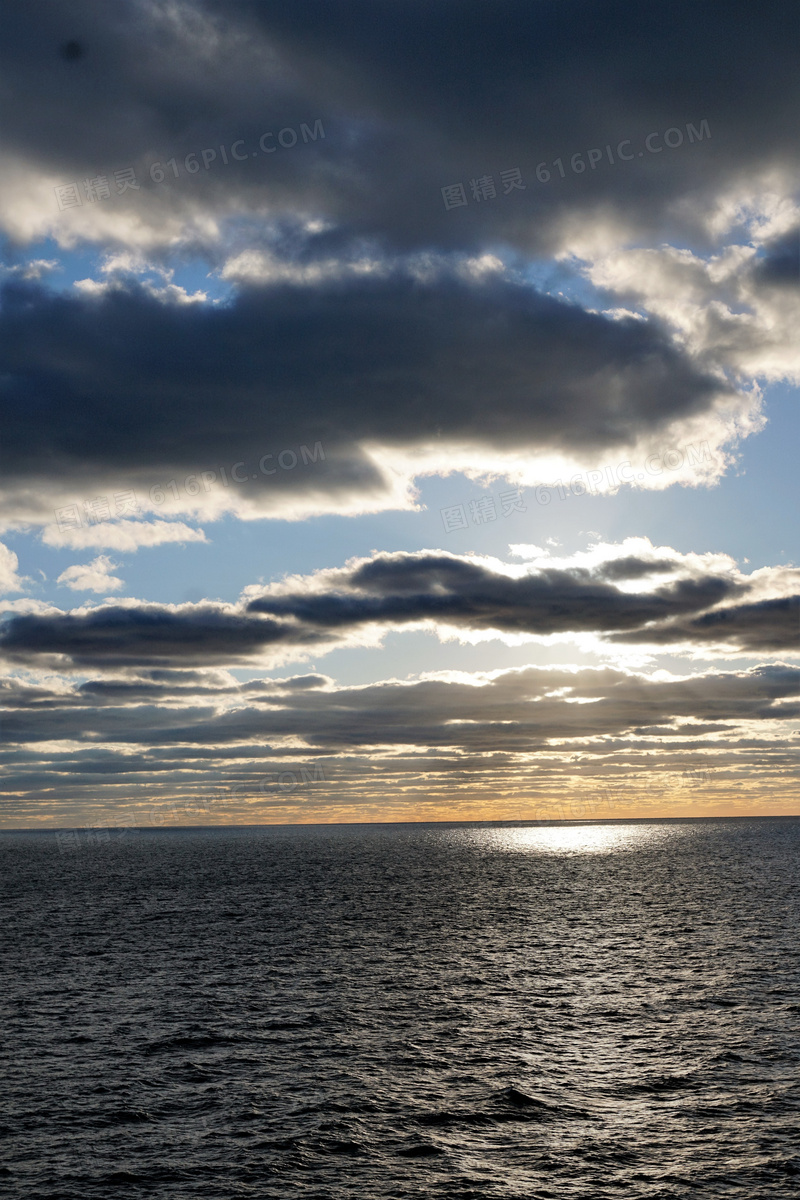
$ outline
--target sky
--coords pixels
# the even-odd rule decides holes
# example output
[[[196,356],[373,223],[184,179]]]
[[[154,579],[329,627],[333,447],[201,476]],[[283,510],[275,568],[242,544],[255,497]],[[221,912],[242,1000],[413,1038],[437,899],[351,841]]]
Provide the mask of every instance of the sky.
[[[524,820],[800,814],[800,568],[798,564],[800,328],[800,20],[786,1],[649,4],[592,0],[204,0],[34,0],[0,13],[0,613],[2,827],[11,828],[439,820]]]

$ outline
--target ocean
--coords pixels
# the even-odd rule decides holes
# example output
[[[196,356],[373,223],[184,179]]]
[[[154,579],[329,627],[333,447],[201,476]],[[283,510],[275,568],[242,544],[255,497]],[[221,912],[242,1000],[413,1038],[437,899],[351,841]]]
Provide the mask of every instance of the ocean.
[[[800,1195],[800,983],[798,937],[800,819],[764,818],[541,824],[419,824],[138,830],[102,837],[8,831],[0,836],[4,939],[1,1193],[26,1200],[107,1200],[111,1196],[373,1200],[406,1197],[482,1200],[551,1197],[734,1197],[749,1200]]]

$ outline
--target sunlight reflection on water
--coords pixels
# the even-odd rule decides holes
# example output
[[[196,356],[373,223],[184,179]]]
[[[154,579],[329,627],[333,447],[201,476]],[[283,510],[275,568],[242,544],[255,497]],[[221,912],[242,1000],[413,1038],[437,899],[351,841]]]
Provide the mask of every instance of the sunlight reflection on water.
[[[607,854],[655,847],[690,835],[695,832],[689,825],[666,826],[662,824],[582,824],[523,827],[497,827],[489,829],[471,830],[469,836],[478,840],[489,840],[495,848],[513,851],[530,851],[560,855]]]

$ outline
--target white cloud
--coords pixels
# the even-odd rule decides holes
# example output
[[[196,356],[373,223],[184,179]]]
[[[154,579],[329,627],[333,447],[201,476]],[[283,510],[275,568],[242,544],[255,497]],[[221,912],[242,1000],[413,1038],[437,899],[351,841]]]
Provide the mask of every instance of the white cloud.
[[[319,284],[326,280],[342,278],[354,274],[387,274],[389,269],[387,264],[376,259],[365,258],[348,262],[333,258],[308,264],[299,264],[284,260],[273,254],[256,249],[250,249],[242,252],[229,259],[220,271],[221,279],[244,283],[268,283]]]
[[[23,264],[17,264],[9,266],[5,265],[0,266],[0,272],[6,275],[14,275],[27,280],[38,280],[45,274],[52,271],[62,269],[57,259],[33,259]]]
[[[52,615],[61,611],[55,605],[30,597],[13,600],[6,600],[0,599],[0,613],[11,613],[19,615]]]
[[[16,554],[0,542],[0,593],[16,592],[25,590],[25,579],[17,574],[18,565],[18,558]]]
[[[207,542],[204,530],[192,528],[181,522],[120,520],[103,522],[86,528],[68,529],[59,529],[57,525],[50,525],[43,530],[42,539],[46,545],[58,548],[67,547],[76,549],[93,548],[106,548],[126,552],[133,552],[140,548],[172,543]]]
[[[89,564],[73,565],[61,573],[57,580],[58,584],[65,586],[75,591],[89,591],[100,593],[119,590],[123,585],[123,580],[110,573],[118,566],[105,555],[100,555]]]
[[[752,245],[730,244],[706,259],[686,249],[665,245],[658,248],[619,249],[589,262],[584,271],[592,283],[628,299],[632,298],[671,327],[677,344],[703,366],[721,374],[726,372],[751,385],[750,396],[757,399],[757,389],[752,389],[752,380],[800,382],[800,342],[796,334],[800,321],[800,296],[795,290],[765,286],[758,276],[761,237],[754,237]],[[793,219],[798,220],[798,209],[791,207]],[[774,222],[767,227],[772,234]]]
[[[178,304],[190,304],[208,301],[208,293],[198,290],[190,294],[181,286],[169,283],[162,287],[158,287],[148,280],[143,280],[140,285],[154,297],[164,300],[168,300]],[[74,286],[81,294],[101,297],[118,286],[117,280],[96,281],[90,278],[74,281]]]

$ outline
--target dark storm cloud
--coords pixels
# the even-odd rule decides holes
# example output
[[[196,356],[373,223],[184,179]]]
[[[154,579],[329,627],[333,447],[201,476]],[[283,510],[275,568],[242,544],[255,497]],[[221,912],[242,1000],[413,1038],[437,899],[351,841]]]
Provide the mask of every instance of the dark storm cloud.
[[[377,555],[348,574],[338,573],[334,590],[273,594],[251,600],[248,610],[284,619],[290,616],[310,628],[335,629],[363,623],[386,623],[395,629],[408,622],[427,619],[471,630],[487,629],[538,634],[589,632],[609,635],[612,641],[655,645],[714,644],[756,654],[800,651],[800,597],[792,595],[746,604],[731,603],[748,590],[747,577],[698,572],[643,593],[622,590],[614,584],[686,570],[681,560],[629,555],[601,562],[592,570],[580,567],[562,568],[539,567],[535,572],[514,579],[470,559],[422,554]],[[609,634],[616,627],[630,632]]]
[[[246,693],[253,694],[262,693],[264,698],[273,697],[278,700],[283,690],[319,689],[328,686],[330,681],[327,677],[316,675],[305,675],[282,680],[252,681],[247,684],[241,684],[231,677],[219,672],[164,669],[145,670],[137,665],[135,676],[130,678],[94,679],[81,684],[74,694],[76,701],[84,703],[88,700],[97,705],[148,701],[171,697],[176,699]],[[41,696],[37,688],[16,688],[12,691],[15,706],[43,705],[52,701]],[[254,642],[260,632],[257,627],[253,631]],[[4,704],[4,693],[0,689],[0,705]],[[158,648],[168,654],[169,650],[163,644]],[[169,635],[167,631],[164,641],[168,643]]]
[[[641,217],[647,209],[662,210],[683,189],[694,190],[713,180],[714,186],[774,158],[797,162],[796,114],[800,92],[795,65],[800,39],[795,15],[779,0],[756,10],[746,2],[642,4],[636,0],[600,4],[581,0],[440,3],[412,0],[377,6],[369,0],[347,0],[340,5],[323,0],[304,0],[291,7],[255,1],[244,6],[279,44],[325,73],[338,94],[361,98],[392,127],[409,131],[400,144],[408,152],[410,179],[435,189],[433,177],[444,183],[518,165],[531,181],[537,207],[582,206],[610,200]],[[708,117],[717,138],[699,154],[661,158],[657,168],[649,161],[622,177],[627,166],[589,170],[564,182],[566,193],[533,184],[535,165],[627,137],[641,147],[648,132]],[[403,185],[395,146],[392,179],[378,197],[382,225],[397,228],[410,239],[433,227]],[[465,224],[473,235],[486,221],[505,234],[536,238],[499,203],[487,213],[488,204],[472,206]],[[436,231],[439,238],[448,236],[443,218]]]
[[[753,278],[756,283],[769,286],[780,287],[800,288],[800,227],[792,230],[764,247],[765,253],[753,266]]]
[[[145,155],[150,159],[201,150],[198,143],[237,137],[255,141],[277,121],[277,127],[323,116],[307,107],[319,92],[312,78],[301,82],[290,67],[276,63],[265,43],[252,38],[252,27],[237,21],[233,6],[226,16],[209,14],[202,3],[146,3],[141,0],[121,0],[112,8],[101,0],[77,0],[67,8],[56,0],[36,0],[27,13],[5,5],[0,22],[0,60],[7,87],[2,96],[2,145],[17,155],[69,173],[94,175],[98,169],[122,166]],[[273,178],[284,172],[292,179],[291,163],[277,153],[269,162]],[[235,176],[238,166],[234,158],[228,165],[228,176]]]
[[[592,633],[619,641],[652,645],[717,644],[735,651],[776,653],[800,650],[798,596],[740,604],[751,585],[746,576],[721,574],[653,556],[649,572],[674,573],[681,565],[684,575],[643,592],[632,592],[607,580],[616,573],[621,582],[647,575],[648,558],[634,555],[595,564],[595,568],[538,566],[514,577],[477,560],[443,553],[379,554],[354,566],[307,579],[305,587],[286,591],[279,587],[249,600],[244,610],[208,604],[172,608],[156,605],[105,605],[85,613],[12,616],[0,630],[0,650],[11,662],[98,667],[232,665],[273,650],[281,657],[324,651],[419,622],[460,631],[539,635]],[[95,685],[106,695],[145,700],[161,682],[166,689],[190,694],[194,680],[164,678]],[[311,691],[326,685],[323,677],[309,676],[284,687]]]
[[[234,662],[279,641],[303,642],[302,632],[266,619],[256,619],[210,606],[197,606],[189,610],[173,611],[160,605],[143,605],[139,608],[110,606],[80,615],[22,616],[12,619],[0,634],[0,644],[12,659],[61,656],[77,665],[111,663],[121,666],[196,663]]]
[[[166,304],[136,286],[114,288],[103,297],[57,297],[34,284],[10,283],[3,291],[0,318],[0,470],[5,488],[20,487],[42,480],[150,488],[178,475],[228,466],[229,494],[273,501],[279,490],[287,497],[388,496],[391,486],[362,447],[452,444],[490,451],[588,453],[667,430],[671,423],[707,412],[724,394],[724,384],[697,371],[656,326],[632,319],[614,321],[499,279],[475,286],[448,274],[423,284],[398,271],[384,279],[333,283],[313,289],[286,285],[248,289],[228,307]],[[277,453],[290,446],[298,469],[275,470]],[[246,462],[230,479],[232,465]]]
[[[310,627],[333,629],[362,623],[387,622],[395,626],[412,621],[431,619],[473,630],[486,629],[543,634],[641,627],[668,614],[703,610],[740,591],[740,585],[727,578],[686,579],[642,594],[624,592],[583,569],[562,570],[549,568],[515,579],[473,562],[452,556],[410,555],[380,556],[355,571],[348,582],[355,594],[337,593],[272,595],[252,600],[248,610],[281,618],[292,617]]]
[[[634,580],[664,573],[671,574],[680,570],[681,563],[675,559],[643,559],[633,555],[613,559],[603,564],[597,572],[603,579],[614,582],[625,580]]]
[[[324,117],[326,137],[309,147],[200,173],[161,193],[164,211],[218,205],[235,193],[246,205],[324,213],[353,231],[377,233],[404,245],[467,245],[496,236],[528,246],[548,245],[550,216],[610,207],[641,226],[660,218],[679,196],[723,188],[769,164],[797,162],[796,116],[800,103],[797,12],[784,0],[710,0],[706,3],[641,4],[640,0],[496,0],[336,0],[296,0],[291,4],[253,0],[220,0],[184,4],[39,0],[34,6],[5,5],[0,33],[0,64],[6,84],[0,109],[4,143],[11,152],[69,180],[131,163],[147,165],[241,138],[251,150],[263,132]],[[439,189],[447,184],[519,167],[528,190],[446,213]],[[573,174],[570,159],[597,147],[604,155],[597,167]],[[708,120],[712,136],[689,145],[686,124]],[[661,137],[672,128],[683,132],[684,144],[671,152]],[[644,138],[656,130],[662,153],[645,153]],[[536,183],[535,168],[550,163],[550,183]],[[620,161],[615,148],[627,138],[631,161]],[[66,60],[63,48],[71,43],[87,50]],[[553,160],[566,163],[567,179],[555,177]],[[136,205],[142,197],[126,193],[124,204]]]
[[[755,603],[728,606],[702,615],[690,620],[672,621],[659,628],[651,629],[646,636],[613,635],[612,641],[646,640],[655,645],[676,645],[681,642],[702,645],[724,645],[750,651],[755,654],[800,651],[800,595],[768,599]]]

